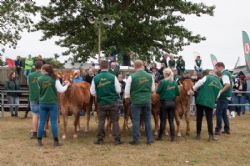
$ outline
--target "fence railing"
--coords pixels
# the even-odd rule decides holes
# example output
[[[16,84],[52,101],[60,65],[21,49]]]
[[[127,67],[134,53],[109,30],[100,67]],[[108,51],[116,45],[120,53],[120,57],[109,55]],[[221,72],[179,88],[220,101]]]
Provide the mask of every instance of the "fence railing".
[[[0,104],[1,108],[1,116],[4,117],[4,107],[8,106],[12,106],[27,107],[28,109],[28,103],[26,104],[19,104],[21,103],[17,104],[6,104],[5,101],[5,94],[10,93],[27,93],[30,91],[26,90],[1,90],[0,92],[1,96],[1,100]]]
[[[1,116],[4,117],[4,107],[9,106],[16,106],[27,107],[27,109],[29,104],[28,103],[26,104],[7,104],[3,103],[5,102],[5,94],[9,93],[10,92],[15,93],[13,92],[18,93],[27,93],[30,91],[26,90],[0,90],[1,98],[0,107],[1,105]],[[236,94],[250,94],[250,91],[234,91],[231,93]],[[250,103],[246,103],[244,104],[229,104],[229,106],[250,106]],[[190,104],[190,106],[194,106],[196,104]]]

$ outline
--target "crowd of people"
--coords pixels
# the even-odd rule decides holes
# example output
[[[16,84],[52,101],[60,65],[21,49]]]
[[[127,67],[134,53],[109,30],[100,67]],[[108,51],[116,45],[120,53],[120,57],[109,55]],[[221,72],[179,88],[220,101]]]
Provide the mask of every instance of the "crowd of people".
[[[180,81],[185,79],[190,78],[194,81],[193,92],[195,100],[196,116],[197,139],[200,139],[203,114],[205,113],[208,126],[209,141],[216,141],[215,135],[226,134],[230,134],[230,128],[229,119],[227,113],[228,105],[232,99],[241,104],[245,102],[246,99],[244,94],[240,92],[246,90],[247,85],[244,73],[240,73],[238,79],[234,79],[229,71],[225,69],[225,65],[221,62],[216,63],[214,70],[204,75],[202,73],[202,59],[198,56],[195,61],[194,72],[191,74],[185,72],[185,62],[181,56],[175,61],[176,57],[167,55],[162,59],[160,70],[154,62],[149,69],[140,59],[134,62],[134,73],[125,73],[125,79],[120,71],[119,65],[116,61],[110,62],[103,60],[100,61],[100,69],[96,74],[93,65],[87,71],[84,69],[75,70],[74,73],[73,83],[86,82],[91,83],[90,93],[95,96],[98,104],[98,121],[97,138],[94,144],[104,144],[105,130],[104,126],[106,117],[109,116],[110,120],[113,125],[112,131],[116,145],[122,144],[119,123],[119,117],[123,112],[122,102],[124,98],[130,98],[132,114],[132,139],[129,143],[136,146],[140,141],[140,130],[141,114],[145,115],[144,116],[147,144],[151,145],[154,141],[151,124],[151,98],[152,92],[156,92],[160,97],[160,129],[156,140],[162,140],[163,134],[165,130],[167,116],[170,127],[170,140],[174,141],[176,135],[174,121],[174,113],[176,109],[176,99],[179,95],[179,91],[178,86]],[[32,138],[37,138],[39,147],[43,145],[42,138],[46,134],[45,129],[49,114],[54,142],[54,146],[60,146],[58,135],[58,113],[59,109],[58,102],[58,93],[64,93],[71,83],[60,79],[55,73],[52,66],[43,62],[41,57],[35,63],[30,56],[25,61],[24,74],[27,79],[29,87],[29,98],[32,114]],[[17,78],[21,71],[22,66],[19,56],[16,62],[16,72],[12,72],[5,84],[6,90],[20,90],[20,84]],[[18,116],[19,93],[9,92],[8,97],[9,103],[16,104],[15,108],[10,106],[11,116]],[[214,133],[213,126],[213,111],[216,104],[216,127]],[[242,106],[237,106],[229,110],[235,109],[238,115],[245,112]],[[239,92],[233,96],[232,89],[237,89]],[[222,132],[222,120],[224,123],[224,129]],[[32,71],[34,67],[36,71]]]

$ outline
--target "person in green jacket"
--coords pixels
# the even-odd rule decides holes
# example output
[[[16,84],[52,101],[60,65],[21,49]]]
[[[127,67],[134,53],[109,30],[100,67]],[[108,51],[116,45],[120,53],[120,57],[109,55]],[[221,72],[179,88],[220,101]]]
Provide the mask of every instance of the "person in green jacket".
[[[157,140],[162,140],[162,136],[165,130],[167,114],[168,116],[169,123],[170,127],[170,130],[171,142],[173,142],[175,138],[175,134],[174,117],[175,112],[176,108],[176,104],[175,101],[177,96],[179,96],[179,90],[178,85],[176,81],[174,81],[174,75],[171,69],[169,68],[167,68],[163,70],[164,79],[161,81],[156,91],[158,95],[159,93],[161,105],[160,114],[160,127],[159,134]]]
[[[39,118],[38,136],[37,134],[38,142],[38,146],[43,146],[42,141],[42,136],[43,138],[45,124],[49,115],[50,117],[51,127],[54,140],[54,146],[60,146],[61,144],[59,143],[58,136],[58,128],[57,124],[58,120],[58,92],[60,93],[64,93],[67,89],[70,84],[69,82],[64,82],[64,86],[61,85],[60,81],[55,74],[52,66],[48,64],[46,64],[42,66],[41,70],[42,76],[39,77],[37,82],[39,87],[39,112],[40,120]]]
[[[139,60],[134,61],[135,70],[136,72],[132,74],[128,78],[126,82],[125,93],[125,98],[130,98],[131,102],[132,118],[132,126],[133,124],[132,130],[133,140],[129,142],[131,145],[135,145],[139,144],[140,128],[140,118],[141,112],[144,116],[145,126],[145,128],[147,139],[147,144],[149,145],[153,143],[153,139],[151,123],[151,100],[152,92],[156,91],[155,90],[155,87],[154,80],[153,76],[145,71],[143,61]]]
[[[104,60],[100,61],[100,66],[101,72],[93,78],[91,85],[90,91],[93,96],[96,96],[99,110],[98,115],[98,123],[97,140],[93,143],[98,144],[102,144],[104,143],[105,131],[105,121],[106,117],[110,117],[111,124],[113,124],[112,130],[115,141],[115,145],[117,145],[122,144],[121,140],[121,136],[119,124],[119,107],[118,103],[119,95],[121,91],[121,86],[116,76],[108,72],[108,61]]]
[[[231,99],[232,95],[232,77],[231,73],[227,70],[226,71],[224,63],[220,62],[218,62],[215,66],[216,73],[220,78],[221,76],[221,82],[223,86],[223,88],[219,93],[218,97],[217,106],[216,111],[217,109],[216,116],[217,118],[215,131],[215,135],[219,135],[221,134],[222,122],[222,118],[224,122],[224,132],[223,130],[222,134],[230,134],[230,128],[229,119],[227,115],[227,113],[228,105]]]
[[[35,69],[37,69],[28,76],[29,95],[29,100],[32,113],[32,134],[31,139],[36,138],[37,138],[38,121],[39,115],[39,89],[38,84],[37,82],[40,76],[42,76],[41,71],[40,71],[43,64],[42,61],[37,61],[35,64]]]
[[[26,78],[27,79],[29,74],[31,73],[34,63],[33,59],[32,58],[30,54],[27,59],[26,57],[24,71],[24,75]]]
[[[18,107],[20,100],[19,101],[20,92],[15,92],[17,90],[20,90],[20,83],[18,79],[17,78],[16,72],[12,71],[9,76],[9,78],[5,83],[4,85],[5,89],[6,90],[15,91],[13,92],[7,92],[8,105],[9,103],[10,105],[9,109],[10,107],[11,116],[14,117],[18,117],[18,113],[19,105]]]
[[[196,83],[193,88],[198,94],[196,97],[196,102],[197,114],[196,112],[197,119],[196,123],[197,131],[197,135],[196,137],[199,141],[201,132],[202,124],[203,113],[204,111],[206,116],[207,122],[209,138],[209,141],[214,141],[218,140],[214,137],[213,128],[213,109],[214,109],[218,94],[222,88],[222,85],[218,77],[210,73],[210,75],[205,76]]]

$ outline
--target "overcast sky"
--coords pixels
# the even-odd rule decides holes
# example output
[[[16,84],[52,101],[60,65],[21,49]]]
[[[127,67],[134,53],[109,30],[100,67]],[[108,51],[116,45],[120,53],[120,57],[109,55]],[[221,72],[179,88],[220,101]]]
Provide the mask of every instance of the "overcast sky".
[[[250,1],[248,0],[191,0],[197,2],[203,2],[209,5],[216,5],[216,8],[214,17],[207,16],[203,16],[199,18],[192,16],[188,16],[184,25],[194,32],[206,36],[207,40],[202,42],[199,44],[193,44],[190,46],[185,47],[184,51],[179,54],[183,55],[185,60],[186,60],[187,68],[193,68],[195,55],[199,53],[202,57],[204,64],[203,63],[204,68],[212,68],[210,57],[210,52],[217,56],[217,59],[224,62],[228,68],[232,69],[236,62],[238,57],[241,57],[240,64],[245,64],[245,61],[243,53],[243,47],[242,40],[241,31],[244,30],[250,33],[250,13],[249,15]],[[37,32],[33,33],[23,33],[22,38],[19,42],[18,46],[15,50],[6,48],[6,54],[4,55],[14,58],[18,55],[25,56],[29,54],[36,55],[40,54],[46,57],[50,57],[57,53],[61,53],[63,49],[59,47],[54,44],[54,40],[48,40],[42,42],[38,40],[41,38],[41,32]],[[40,3],[44,3],[44,0],[40,0]]]

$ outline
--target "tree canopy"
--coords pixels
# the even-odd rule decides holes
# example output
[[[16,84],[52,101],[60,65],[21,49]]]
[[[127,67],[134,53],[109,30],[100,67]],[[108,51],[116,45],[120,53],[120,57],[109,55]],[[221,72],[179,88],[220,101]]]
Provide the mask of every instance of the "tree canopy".
[[[35,13],[35,9],[34,2],[27,0],[28,1],[21,0],[23,1],[11,0],[0,0],[0,44],[2,45],[6,45],[15,47],[17,44],[17,42],[21,37],[20,33],[24,31],[25,30],[30,30],[32,22],[31,15]]]
[[[42,40],[50,39],[55,36],[61,38],[55,42],[58,46],[69,48],[63,55],[73,55],[75,61],[85,62],[90,56],[94,57],[97,52],[97,27],[89,23],[88,18],[94,16],[101,19],[105,15],[113,18],[116,22],[111,26],[102,25],[102,49],[110,53],[112,49],[127,56],[131,54],[138,56],[143,59],[151,59],[154,55],[159,58],[163,53],[171,53],[176,54],[186,46],[192,43],[198,43],[206,39],[202,35],[196,34],[184,27],[181,23],[185,21],[185,15],[195,15],[199,17],[205,14],[213,16],[215,6],[207,6],[202,3],[195,3],[185,0],[117,0],[50,0],[49,4],[39,8],[41,15],[41,21],[36,26],[36,30],[42,30],[43,34]]]

